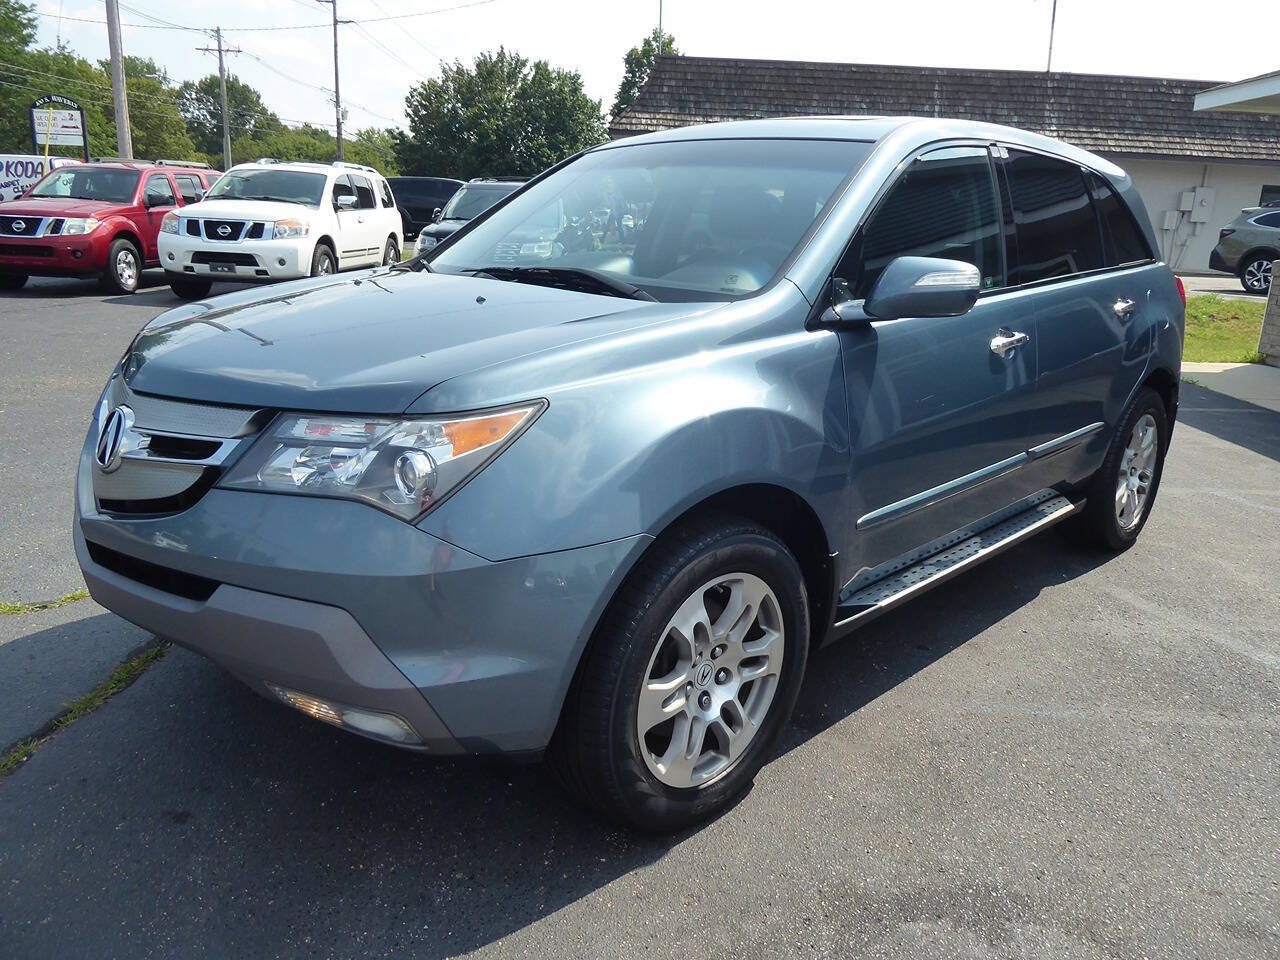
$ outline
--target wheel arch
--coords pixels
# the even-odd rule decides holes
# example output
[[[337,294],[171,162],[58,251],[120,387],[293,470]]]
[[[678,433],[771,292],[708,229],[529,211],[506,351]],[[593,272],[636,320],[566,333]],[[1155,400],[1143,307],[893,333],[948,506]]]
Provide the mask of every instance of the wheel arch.
[[[1162,397],[1170,425],[1175,421],[1178,407],[1180,382],[1177,376],[1167,368],[1159,367],[1149,373],[1142,383],[1140,388],[1147,387],[1155,390]]]
[[[138,254],[140,259],[139,268],[143,265],[141,261],[145,258],[144,248],[141,239],[135,230],[128,227],[120,227],[113,233],[108,241],[107,246],[109,248],[111,244],[120,239],[128,240],[134,247]]]
[[[1280,260],[1280,249],[1264,246],[1257,246],[1250,249],[1237,260],[1235,272],[1237,276],[1242,275],[1245,268],[1250,261],[1258,257],[1269,259],[1273,262]]]

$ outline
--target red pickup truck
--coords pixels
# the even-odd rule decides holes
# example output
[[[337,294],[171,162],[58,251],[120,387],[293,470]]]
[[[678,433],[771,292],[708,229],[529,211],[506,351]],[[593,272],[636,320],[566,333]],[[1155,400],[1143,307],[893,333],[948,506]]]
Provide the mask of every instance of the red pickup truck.
[[[32,186],[20,199],[0,203],[0,289],[17,290],[32,276],[97,277],[110,292],[131,293],[137,288],[142,268],[160,265],[156,238],[165,212],[200,199],[221,173],[202,165],[160,160],[95,162],[58,167]]]

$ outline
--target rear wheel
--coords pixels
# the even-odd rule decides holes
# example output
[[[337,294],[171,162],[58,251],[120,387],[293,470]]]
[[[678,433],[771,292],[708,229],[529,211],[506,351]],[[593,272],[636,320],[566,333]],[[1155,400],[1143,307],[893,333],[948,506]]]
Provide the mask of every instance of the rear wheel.
[[[26,283],[29,277],[26,273],[6,273],[0,275],[0,289],[13,291],[21,289]]]
[[[648,830],[674,830],[714,815],[746,790],[770,754],[793,710],[804,670],[809,640],[808,604],[803,577],[795,558],[772,533],[747,521],[725,517],[680,529],[657,542],[617,593],[579,670],[548,757],[563,783],[592,807],[627,825]]]
[[[336,273],[336,263],[332,250],[327,246],[322,244],[317,246],[313,254],[310,276],[324,276]]]
[[[108,291],[123,294],[132,294],[138,287],[142,265],[141,254],[132,242],[123,238],[118,238],[109,245],[105,270],[102,276],[102,284]]]
[[[382,263],[385,266],[394,265],[400,261],[400,249],[394,237],[389,237],[384,250],[384,257]]]
[[[1269,255],[1251,255],[1242,262],[1239,277],[1243,287],[1247,292],[1266,294],[1269,290],[1272,277],[1273,263],[1273,258]]]
[[[189,301],[205,298],[209,293],[212,286],[212,281],[202,279],[178,277],[171,277],[169,282],[172,291],[180,299]]]
[[[1087,543],[1107,550],[1120,551],[1126,549],[1136,541],[1148,518],[1159,486],[1169,437],[1168,419],[1163,400],[1156,391],[1145,387],[1127,409],[1101,467],[1090,483],[1087,495],[1087,504],[1078,521],[1077,529]]]

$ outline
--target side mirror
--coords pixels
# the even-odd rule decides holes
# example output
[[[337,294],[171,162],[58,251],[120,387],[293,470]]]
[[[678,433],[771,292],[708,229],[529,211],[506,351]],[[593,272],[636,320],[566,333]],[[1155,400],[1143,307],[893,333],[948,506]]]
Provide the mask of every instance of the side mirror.
[[[875,319],[888,320],[910,317],[959,317],[971,310],[981,289],[981,276],[977,267],[967,262],[936,258],[904,256],[893,259],[883,270],[863,304],[866,314]]]
[[[438,223],[442,220],[442,207],[436,207],[433,211],[431,219],[431,222]]]
[[[167,197],[154,193],[148,193],[144,195],[144,206],[148,209],[167,204],[169,201]]]
[[[336,197],[334,202],[336,207],[340,209],[354,209],[358,198],[352,194],[344,194]]]
[[[199,202],[203,200],[205,196],[205,192],[197,190],[195,193],[195,202]]]

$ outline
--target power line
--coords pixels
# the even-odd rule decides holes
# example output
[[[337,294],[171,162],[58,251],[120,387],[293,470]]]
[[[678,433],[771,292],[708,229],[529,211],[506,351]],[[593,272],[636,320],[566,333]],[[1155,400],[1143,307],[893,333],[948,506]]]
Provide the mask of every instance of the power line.
[[[496,0],[472,0],[451,6],[429,10],[341,22],[366,24],[395,21],[435,15],[490,4]],[[328,28],[330,24],[288,24],[272,26],[246,27],[224,27],[222,32],[269,32]],[[206,28],[196,27],[165,21],[154,23],[121,23],[122,27],[138,29],[162,29],[204,33],[211,32]],[[60,19],[102,25],[107,21],[99,19],[64,15]],[[38,16],[57,19],[58,14],[42,11],[35,11]],[[150,17],[131,8],[131,12],[146,17]]]

